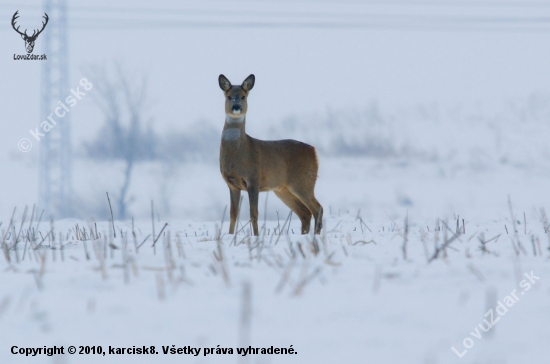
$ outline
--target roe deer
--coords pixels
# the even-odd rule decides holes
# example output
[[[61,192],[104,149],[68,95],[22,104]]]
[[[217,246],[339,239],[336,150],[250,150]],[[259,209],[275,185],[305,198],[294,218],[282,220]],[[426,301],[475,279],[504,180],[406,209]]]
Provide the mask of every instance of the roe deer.
[[[221,173],[229,188],[231,204],[229,233],[234,235],[240,200],[241,191],[248,191],[250,206],[250,219],[254,234],[258,236],[258,206],[259,192],[272,191],[298,216],[302,224],[302,234],[309,233],[312,215],[315,220],[315,234],[319,234],[322,228],[323,208],[313,195],[318,169],[318,161],[315,148],[307,144],[293,140],[263,141],[251,137],[245,133],[247,105],[247,97],[255,82],[255,77],[251,73],[240,86],[232,85],[224,75],[219,75],[219,85],[225,96],[225,123],[221,139],[220,156],[220,167]]]

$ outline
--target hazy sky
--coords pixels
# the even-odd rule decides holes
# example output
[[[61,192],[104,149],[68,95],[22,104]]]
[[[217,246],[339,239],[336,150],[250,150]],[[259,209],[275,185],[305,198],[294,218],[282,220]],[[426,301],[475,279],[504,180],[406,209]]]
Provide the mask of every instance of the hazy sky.
[[[437,6],[425,1],[416,6],[406,6],[401,2],[390,2],[385,7],[378,2],[343,2],[321,1],[304,2],[158,1],[153,4],[133,1],[99,2],[70,1],[70,57],[72,85],[76,86],[79,78],[87,76],[85,69],[88,65],[118,60],[132,72],[148,74],[150,80],[151,112],[159,127],[184,125],[200,119],[223,120],[222,96],[217,84],[217,74],[224,73],[233,83],[240,83],[249,73],[255,73],[257,82],[250,99],[249,124],[267,122],[295,113],[323,112],[327,108],[361,108],[372,99],[391,107],[437,102],[450,105],[477,102],[492,103],[529,95],[534,92],[547,92],[550,87],[549,55],[550,30],[526,31],[501,30],[500,24],[483,26],[484,32],[468,26],[464,30],[440,29],[433,21],[410,16],[464,17],[463,22],[474,16],[531,17],[550,13],[550,7],[478,6]],[[23,5],[14,1],[0,7],[0,15],[4,19],[0,33],[1,69],[0,97],[3,113],[0,134],[0,154],[15,150],[17,140],[42,118],[39,108],[40,61],[13,61],[13,53],[24,53],[23,40],[8,26],[13,12],[19,8],[22,22],[30,27],[40,14],[39,1],[26,1]],[[358,22],[389,18],[389,28],[336,29],[330,28],[263,28],[215,27],[221,23],[236,22]],[[100,122],[91,98],[80,104],[73,114],[74,143],[86,136]],[[172,26],[191,21],[208,23],[214,26],[195,27]],[[411,21],[427,25],[425,30],[406,30]],[[41,54],[42,42],[39,36],[34,54]]]
[[[234,83],[240,83],[250,73],[256,74],[256,84],[249,99],[248,131],[253,133],[256,127],[296,113],[324,113],[326,109],[359,109],[375,100],[388,109],[419,104],[466,105],[481,103],[489,107],[536,93],[548,93],[550,89],[550,29],[538,17],[550,15],[550,3],[427,1],[346,2],[338,1],[160,1],[120,1],[69,1],[71,87],[76,87],[80,78],[87,77],[94,83],[86,69],[92,65],[118,60],[131,73],[149,76],[149,93],[153,102],[149,110],[158,130],[184,127],[202,119],[223,124],[223,97],[217,83],[218,74],[223,73]],[[2,110],[0,128],[0,160],[15,157],[28,164],[37,159],[38,147],[23,155],[17,149],[17,142],[48,115],[40,115],[40,61],[14,61],[12,55],[25,53],[23,40],[11,29],[10,20],[16,10],[20,11],[20,23],[30,29],[41,24],[41,1],[7,1],[0,4],[0,105]],[[74,150],[104,122],[91,97],[86,96],[71,112]],[[36,42],[35,55],[43,52],[42,34]],[[226,26],[247,23],[247,27]]]

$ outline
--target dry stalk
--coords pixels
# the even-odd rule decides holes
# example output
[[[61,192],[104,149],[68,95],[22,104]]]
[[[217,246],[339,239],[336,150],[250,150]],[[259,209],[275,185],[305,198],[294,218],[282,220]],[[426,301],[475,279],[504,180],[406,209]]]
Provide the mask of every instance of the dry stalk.
[[[281,279],[278,284],[275,290],[275,293],[280,293],[286,284],[293,285],[290,281],[290,276],[293,269],[296,263],[296,259],[291,259],[289,263],[286,267],[281,276]]]
[[[20,261],[19,254],[17,247],[17,245],[20,239],[20,235],[22,230],[23,225],[25,221],[28,209],[28,205],[27,207],[26,205],[23,213],[22,220],[19,231],[16,236],[15,231],[15,227],[13,224],[13,235],[15,238],[15,240],[13,244],[13,250],[15,251],[16,261],[19,264]]]
[[[479,234],[478,239],[480,243],[479,249],[481,250],[482,254],[490,254],[491,252],[486,247],[487,241],[485,241],[484,233],[483,232]]]
[[[95,252],[96,258],[99,262],[99,266],[102,277],[104,281],[107,279],[107,274],[105,264],[105,257],[104,253],[103,244],[99,240],[93,242],[93,247]],[[106,239],[105,235],[103,239]]]
[[[281,235],[281,231],[284,231],[285,227],[287,224],[287,222],[290,228],[290,223],[292,214],[292,210],[291,210],[281,229],[279,230],[279,234],[275,242],[275,244],[276,246],[278,242]],[[288,228],[287,230],[287,237],[288,235]]]
[[[132,234],[134,246],[134,250],[136,253],[136,254],[138,253],[137,238],[135,231],[132,231]]]
[[[171,245],[171,232],[169,231],[168,230],[166,238],[165,236],[163,247],[164,245],[164,251],[166,268],[169,281],[173,281],[173,270],[177,269],[176,268],[176,265],[173,259]]]
[[[311,274],[308,275],[298,282],[294,291],[294,295],[300,295],[303,291],[306,285],[309,283],[321,272],[322,268],[320,267],[316,267]],[[308,263],[304,263],[305,266]]]
[[[114,224],[114,218],[111,204],[109,196],[107,191],[106,193],[108,200],[108,202],[110,210],[112,226],[113,234],[115,238],[116,236],[116,232]]]
[[[425,256],[428,263],[429,261],[429,251],[427,245],[427,236],[428,234],[424,231],[423,227],[420,231],[420,235],[424,250]]]
[[[4,256],[9,266],[10,265],[11,265],[10,253],[9,252],[8,246],[5,242],[5,233],[3,230],[2,252],[3,250]]]
[[[513,227],[514,239],[519,249],[524,252],[525,256],[527,254],[526,250],[523,247],[520,241],[519,236],[517,229],[515,216],[514,216],[512,204],[510,195],[508,195],[508,201],[509,209]],[[517,255],[519,255],[519,250],[514,248],[514,249]]]
[[[122,248],[121,247],[122,252],[123,268],[124,284],[129,284],[130,280],[129,264],[129,261],[127,249],[127,235],[123,237]]]
[[[158,240],[162,234],[162,233],[167,226],[168,226],[168,223],[165,223],[165,224],[161,230],[158,235],[154,240],[152,247],[155,247],[155,245]]]
[[[217,240],[217,251],[214,251],[213,254],[215,258],[215,262],[219,265],[224,281],[228,287],[230,285],[230,281],[228,271],[226,265],[226,259],[225,261],[221,240]]]
[[[441,252],[445,252],[444,253],[446,257],[446,248],[448,248],[450,244],[454,241],[461,235],[461,231],[460,230],[456,233],[450,238],[447,238],[447,229],[445,229],[444,232],[444,241],[442,245],[440,246],[436,246],[436,248],[433,255],[432,256],[428,261],[428,263],[438,258]]]
[[[151,214],[152,228],[152,232],[153,240],[155,237],[155,231],[154,214],[154,204],[152,199],[151,201]],[[155,256],[156,254],[156,247],[154,243],[153,245],[153,249]]]
[[[251,324],[252,312],[252,292],[251,285],[248,281],[244,281],[242,288],[241,307],[239,326],[239,341],[240,347],[247,347],[250,343]]]
[[[540,214],[540,218],[541,222],[543,225],[544,233],[546,234],[548,241],[548,248],[546,249],[550,250],[550,226],[547,215],[546,214],[544,208],[541,208]]]
[[[180,234],[179,233],[178,231],[176,234],[176,246],[178,250],[178,254],[180,258],[184,259],[186,258],[184,249]]]
[[[138,245],[136,249],[136,253],[139,253],[139,249],[148,239],[151,235],[150,233],[142,242],[142,243]]]
[[[531,240],[533,252],[533,256],[537,256],[537,253],[535,241],[535,236],[533,233],[531,236]]]
[[[225,218],[226,211],[227,209],[227,205],[225,205],[221,221],[219,230],[217,231],[216,238],[214,238],[218,241],[221,240],[221,231],[222,231]],[[241,198],[242,200],[242,197]]]

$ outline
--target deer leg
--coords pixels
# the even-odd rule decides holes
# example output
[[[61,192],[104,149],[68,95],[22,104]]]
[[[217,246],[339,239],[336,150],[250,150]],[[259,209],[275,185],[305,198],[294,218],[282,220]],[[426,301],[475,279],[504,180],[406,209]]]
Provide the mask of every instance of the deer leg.
[[[258,230],[258,208],[259,192],[259,188],[249,185],[248,188],[248,192],[250,207],[250,219],[253,229],[254,235],[259,235]]]
[[[292,194],[293,194],[309,209],[315,220],[315,231],[314,229],[315,234],[320,234],[322,227],[323,208],[322,207],[315,197],[312,190],[311,191],[302,189],[291,189]]]
[[[314,198],[314,202],[319,206],[315,219],[315,234],[320,234],[323,225],[322,221],[323,215],[323,209],[319,202]]]
[[[237,219],[239,212],[239,208],[241,191],[240,190],[233,187],[229,187],[230,191],[230,221],[229,234],[234,234],[235,228],[236,219]]]
[[[304,234],[308,234],[310,229],[311,219],[312,215],[309,209],[295,196],[286,188],[278,191],[274,191],[275,195],[297,215],[301,222],[302,226],[301,233]]]

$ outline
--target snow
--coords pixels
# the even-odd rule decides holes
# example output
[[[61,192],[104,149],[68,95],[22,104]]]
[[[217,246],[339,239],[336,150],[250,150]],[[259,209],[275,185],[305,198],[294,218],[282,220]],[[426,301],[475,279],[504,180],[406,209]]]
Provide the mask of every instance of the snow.
[[[372,362],[473,363],[546,362],[547,352],[544,341],[550,314],[547,309],[550,298],[548,239],[540,221],[527,221],[527,231],[520,220],[517,230],[523,248],[517,256],[511,221],[504,216],[473,221],[459,219],[459,230],[463,231],[438,258],[428,262],[436,246],[456,235],[456,220],[449,219],[447,234],[441,219],[438,232],[434,221],[409,219],[407,257],[403,256],[404,219],[357,220],[357,211],[326,216],[327,233],[316,239],[319,248],[316,254],[309,236],[295,235],[299,228],[295,219],[282,235],[273,235],[273,230],[285,222],[266,221],[270,233],[257,241],[252,236],[249,249],[247,227],[235,239],[226,233],[227,221],[218,247],[215,231],[221,222],[203,223],[171,221],[156,244],[156,255],[150,238],[135,252],[131,222],[114,221],[118,236],[111,241],[118,249],[107,248],[104,262],[106,277],[102,277],[100,253],[110,239],[75,241],[75,226],[89,234],[88,221],[63,220],[54,222],[55,233],[63,235],[63,251],[50,249],[47,240],[17,264],[14,250],[10,252],[11,263],[0,259],[0,335],[2,363],[95,363],[106,362],[151,363],[149,355],[77,355],[24,357],[10,354],[10,347],[77,346],[128,347],[155,346],[160,353],[155,356],[155,362],[225,363],[246,360],[251,363],[357,363]],[[296,355],[202,355],[191,358],[162,354],[161,346],[200,348],[276,347],[296,349]],[[540,277],[492,328],[478,340],[469,334],[485,319],[485,313],[513,290],[522,291],[518,286],[525,272]],[[151,220],[135,221],[137,245],[151,232]],[[475,344],[460,360],[451,348],[464,351],[463,341],[468,336]],[[97,223],[97,233],[108,237],[112,228],[109,221]],[[481,232],[487,240],[499,236],[486,244],[488,254],[479,250]],[[250,325],[242,324],[243,309],[248,303]],[[243,295],[246,284],[250,289],[250,302]],[[157,236],[165,222],[155,221]],[[50,229],[43,224],[39,230],[44,234]],[[19,243],[19,260],[25,247]],[[220,248],[223,261],[216,260]],[[170,231],[170,255],[168,251],[168,235]],[[126,240],[126,254],[121,253]]]
[[[23,348],[86,346],[102,345],[102,349],[154,346],[160,354],[154,354],[154,362],[241,363],[489,363],[547,363],[546,337],[549,318],[549,240],[544,228],[543,209],[550,207],[546,109],[530,104],[492,116],[484,112],[410,111],[394,114],[381,111],[372,118],[372,109],[361,116],[337,112],[324,119],[311,115],[263,127],[250,120],[249,134],[259,138],[293,137],[319,147],[320,170],[315,194],[324,207],[326,220],[317,255],[312,249],[311,236],[300,236],[296,217],[277,243],[272,231],[286,221],[289,211],[272,193],[260,195],[260,222],[265,220],[269,235],[248,247],[246,227],[233,245],[225,216],[219,249],[215,234],[230,198],[216,162],[217,147],[208,150],[206,161],[169,163],[147,162],[137,164],[128,194],[134,200],[129,206],[138,245],[151,234],[150,203],[155,205],[155,236],[169,223],[153,250],[149,237],[136,254],[131,220],[115,221],[117,236],[112,242],[118,249],[109,249],[112,226],[105,191],[109,192],[114,203],[123,178],[124,164],[77,159],[74,176],[79,218],[53,221],[57,245],[63,235],[63,250],[51,249],[49,240],[18,263],[15,250],[10,251],[11,262],[0,256],[0,363],[151,363],[150,355],[75,355],[23,357],[9,352],[14,345]],[[26,238],[36,189],[32,176],[37,162],[5,157],[2,166],[11,173],[3,181],[1,228],[6,232],[15,205],[14,225]],[[350,145],[361,145],[360,140],[377,141],[394,153],[389,155],[340,154],[331,149],[340,136]],[[297,355],[204,355],[204,348],[224,348],[257,347],[294,348]],[[521,299],[485,334],[487,314],[515,290]],[[462,233],[436,260],[428,261],[445,240],[444,222],[448,222],[447,240],[456,233],[457,220]],[[201,348],[201,355],[162,354],[162,347]],[[520,282],[531,272],[540,279],[522,296]],[[38,242],[51,230],[49,219],[44,217],[39,228]],[[248,222],[248,197],[244,194],[241,222]],[[517,244],[509,207],[510,199],[522,250]],[[408,224],[407,257],[402,252],[405,220]],[[87,230],[88,241],[77,240],[75,228]],[[101,238],[95,242],[89,237],[90,225],[95,232],[94,220]],[[95,247],[107,252],[103,266]],[[24,240],[17,245],[20,260],[25,250]],[[22,225],[23,205],[28,205],[27,219]],[[165,254],[170,232],[170,260]],[[488,253],[481,250],[480,238],[485,240]],[[12,247],[14,233],[5,240]],[[216,259],[222,249],[223,263]]]

